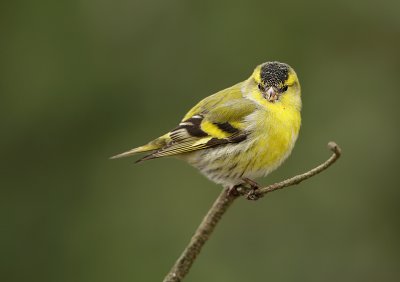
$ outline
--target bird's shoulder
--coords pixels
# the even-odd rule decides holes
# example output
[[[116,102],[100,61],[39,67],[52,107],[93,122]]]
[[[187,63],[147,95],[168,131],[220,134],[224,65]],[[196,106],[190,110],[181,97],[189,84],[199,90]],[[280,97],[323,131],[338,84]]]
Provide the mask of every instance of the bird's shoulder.
[[[241,89],[243,83],[239,83],[227,88],[222,90],[203,99],[188,111],[182,120],[183,121],[195,115],[210,111],[210,110],[223,104],[231,100],[236,99],[243,99],[243,95]]]

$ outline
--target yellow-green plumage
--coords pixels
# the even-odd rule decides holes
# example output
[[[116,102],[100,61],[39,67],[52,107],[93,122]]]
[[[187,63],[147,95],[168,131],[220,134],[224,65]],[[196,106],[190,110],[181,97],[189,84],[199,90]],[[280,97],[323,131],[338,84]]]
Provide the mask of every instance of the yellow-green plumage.
[[[297,138],[301,121],[300,112],[301,108],[300,87],[296,74],[292,68],[285,64],[276,62],[268,62],[257,67],[250,78],[229,88],[221,91],[202,100],[186,114],[177,128],[145,145],[116,156],[121,157],[128,156],[140,152],[152,151],[140,160],[144,160],[168,156],[175,156],[185,160],[214,182],[229,186],[241,184],[244,178],[252,179],[266,175],[279,166],[291,152]]]

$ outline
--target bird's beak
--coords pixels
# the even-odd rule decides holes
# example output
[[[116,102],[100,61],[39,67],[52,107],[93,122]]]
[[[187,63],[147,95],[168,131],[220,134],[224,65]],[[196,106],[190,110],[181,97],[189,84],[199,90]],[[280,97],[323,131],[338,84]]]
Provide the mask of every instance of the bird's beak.
[[[278,98],[277,91],[274,87],[270,87],[270,89],[269,87],[265,93],[265,98],[270,102],[275,102]]]

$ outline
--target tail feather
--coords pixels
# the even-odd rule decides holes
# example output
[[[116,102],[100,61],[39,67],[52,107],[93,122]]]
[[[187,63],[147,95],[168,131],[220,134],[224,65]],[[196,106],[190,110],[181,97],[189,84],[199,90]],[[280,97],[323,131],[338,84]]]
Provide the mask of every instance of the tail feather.
[[[116,155],[109,158],[111,159],[115,159],[119,158],[128,157],[134,155],[138,153],[154,150],[154,149],[147,145],[144,145],[130,150]]]
[[[111,159],[115,159],[119,158],[128,157],[136,154],[139,153],[157,150],[161,148],[166,145],[166,144],[169,140],[169,136],[170,135],[166,134],[154,140],[147,144],[130,150],[116,155],[109,158]],[[150,156],[145,156],[144,158],[139,160],[139,161],[147,159]]]
[[[135,163],[137,163],[148,160],[155,159],[156,157],[155,158],[154,153],[151,153],[135,161]]]

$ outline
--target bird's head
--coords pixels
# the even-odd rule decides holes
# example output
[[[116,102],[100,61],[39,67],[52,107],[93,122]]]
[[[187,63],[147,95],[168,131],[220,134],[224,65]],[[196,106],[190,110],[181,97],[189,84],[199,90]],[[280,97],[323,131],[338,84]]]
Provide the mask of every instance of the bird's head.
[[[289,106],[291,105],[300,108],[301,106],[300,91],[300,84],[297,76],[294,70],[288,64],[277,62],[266,62],[256,67],[250,78],[248,79],[245,92],[258,102],[264,105],[281,103]]]

